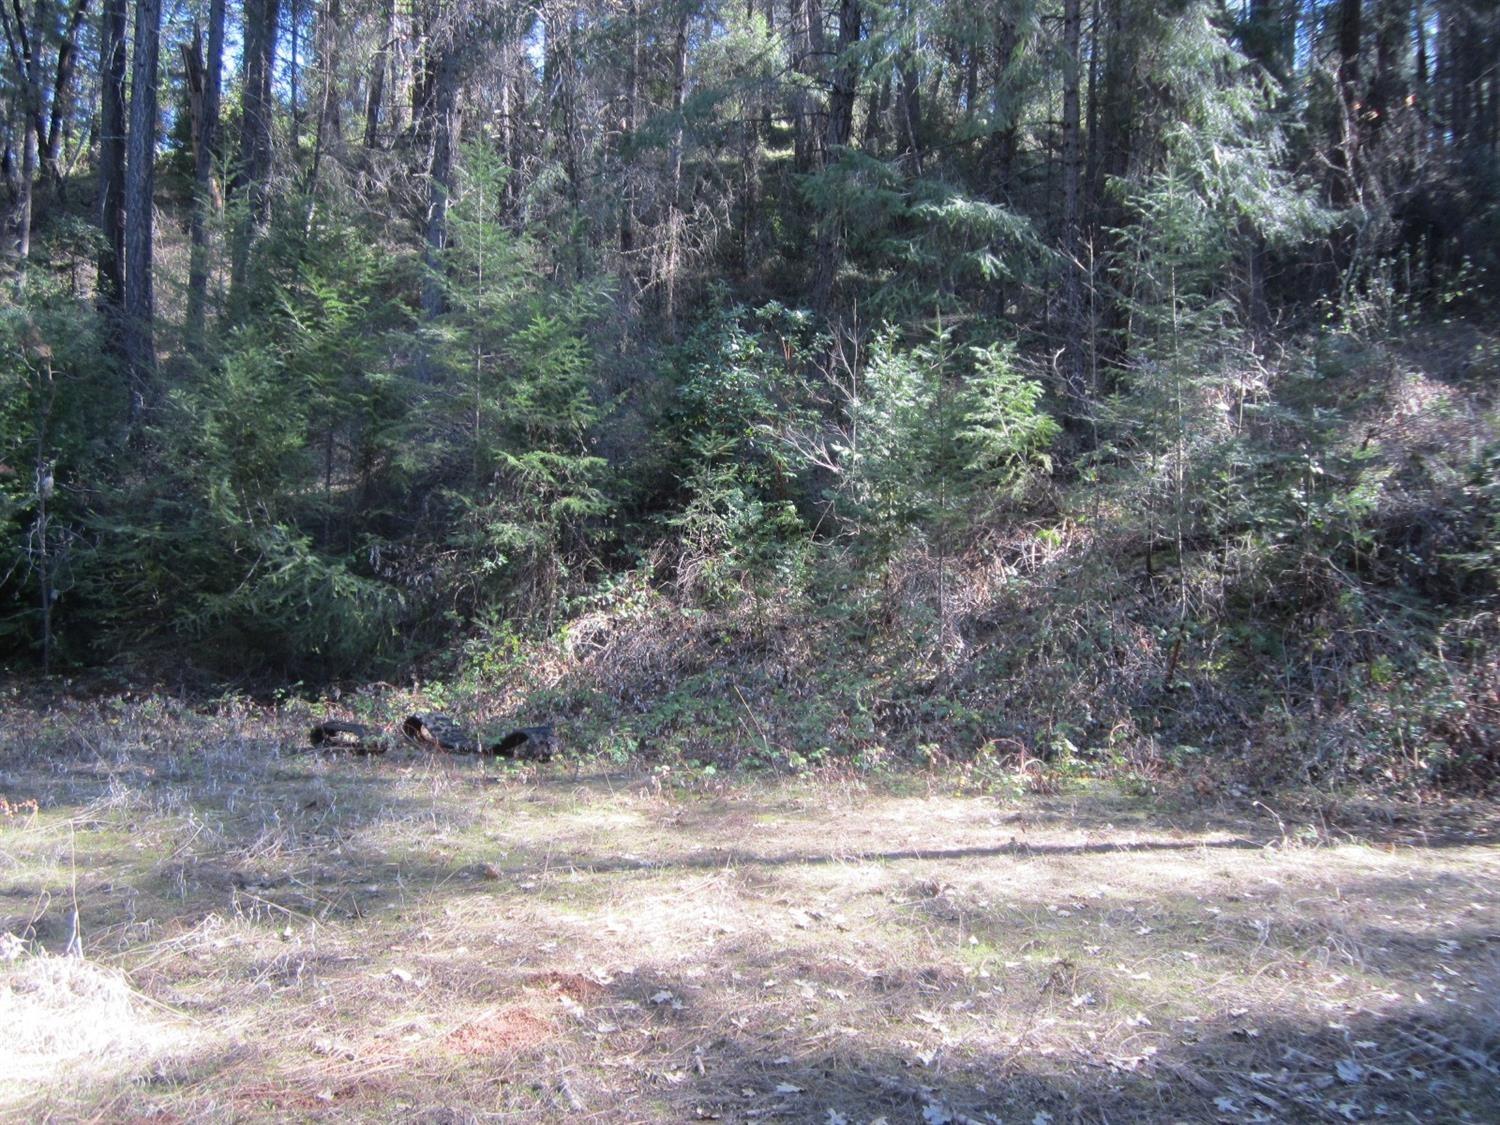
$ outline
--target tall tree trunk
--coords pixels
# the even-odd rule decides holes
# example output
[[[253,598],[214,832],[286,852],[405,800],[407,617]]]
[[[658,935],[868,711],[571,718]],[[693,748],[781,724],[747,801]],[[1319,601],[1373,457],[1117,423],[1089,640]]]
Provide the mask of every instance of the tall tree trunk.
[[[1247,57],[1260,66],[1267,76],[1279,83],[1284,79],[1284,62],[1281,44],[1281,0],[1251,0],[1246,18],[1239,30],[1239,37]],[[1245,280],[1243,299],[1245,315],[1253,333],[1258,337],[1270,327],[1270,311],[1266,294],[1267,250],[1264,238],[1251,229],[1248,222],[1241,222],[1241,236],[1244,244]]]
[[[102,241],[99,253],[97,285],[101,300],[112,320],[111,339],[116,346],[121,342],[118,334],[123,310],[124,278],[124,217],[126,106],[125,100],[127,0],[105,0],[101,33],[101,87],[99,176],[100,222]]]
[[[965,48],[964,61],[963,100],[964,118],[966,122],[972,122],[976,115],[978,104],[979,77],[980,61],[983,51],[978,41],[968,43]]]
[[[42,155],[43,168],[48,178],[57,185],[61,195],[64,182],[60,159],[66,124],[72,111],[72,78],[76,67],[77,47],[80,30],[86,14],[89,0],[73,0],[68,19],[59,42],[52,92],[48,127]]]
[[[5,36],[7,51],[16,72],[22,130],[22,150],[20,176],[17,186],[13,221],[16,227],[16,257],[23,265],[29,257],[34,200],[39,160],[39,147],[43,136],[41,62],[42,38],[46,15],[43,0],[37,0],[29,23],[19,0],[3,0],[0,4],[0,26]]]
[[[131,75],[131,90],[125,192],[125,242],[124,353],[132,378],[132,417],[138,420],[150,394],[155,368],[152,269],[155,147],[158,133],[157,92],[161,0],[136,0]]]
[[[683,172],[685,137],[683,116],[686,80],[686,50],[689,9],[685,4],[679,17],[673,47],[673,76],[672,111],[674,124],[669,156],[669,203],[664,273],[666,288],[666,318],[673,340],[678,336],[677,311],[677,285],[683,223]]]
[[[1070,401],[1070,414],[1079,414],[1084,404],[1085,337],[1087,328],[1084,323],[1081,224],[1082,139],[1080,135],[1080,88],[1081,0],[1064,0],[1062,77],[1063,81],[1063,224],[1061,246],[1063,258],[1063,322],[1066,335],[1063,345],[1062,367],[1063,389]]]
[[[562,71],[559,90],[563,122],[564,168],[568,185],[570,240],[574,260],[575,280],[582,282],[585,274],[585,254],[582,199],[583,195],[579,126],[577,109],[579,77],[577,12],[569,9],[563,47]]]
[[[860,146],[862,150],[873,155],[880,155],[884,141],[884,117],[887,111],[890,97],[890,83],[888,77],[878,83],[872,84],[866,101],[866,111],[860,141]]]
[[[1013,171],[1018,142],[1020,110],[1020,94],[1014,70],[1020,39],[1018,17],[1008,13],[997,17],[995,34],[996,48],[996,74],[993,104],[996,129],[992,139],[994,177],[999,197],[1008,200],[1013,188]]]
[[[897,70],[897,106],[898,134],[911,166],[911,174],[920,177],[923,172],[924,152],[924,132],[919,75],[910,51],[904,50],[898,55]]]
[[[811,138],[809,106],[805,82],[795,80],[792,84],[790,112],[793,126],[793,171],[804,174],[811,169],[814,144]],[[819,0],[789,0],[788,18],[786,26],[791,69],[798,76],[806,75],[809,71],[809,56],[807,7]]]
[[[854,108],[859,76],[858,62],[852,54],[861,34],[862,12],[859,0],[840,0],[838,37],[835,49],[833,78],[824,148],[826,161],[835,160],[840,149],[848,145],[852,134]],[[826,308],[832,296],[841,257],[841,217],[837,208],[822,217],[819,228],[813,289],[814,308]]]
[[[251,247],[269,219],[274,104],[272,89],[280,0],[244,0],[244,70],[241,137],[237,185],[243,193],[245,215],[236,234],[231,258],[230,303],[237,315],[242,309],[248,278]]]
[[[1097,160],[1090,169],[1090,177],[1085,187],[1095,223],[1102,228],[1118,227],[1124,222],[1124,214],[1107,203],[1110,197],[1103,187],[1108,180],[1125,175],[1129,171],[1136,119],[1133,94],[1136,87],[1137,54],[1136,29],[1127,7],[1131,0],[1109,0],[1105,16],[1107,25],[1103,39],[1105,52],[1098,117],[1100,135],[1097,148]]]
[[[194,125],[195,155],[194,196],[190,221],[190,261],[187,296],[186,335],[190,347],[201,352],[204,340],[209,269],[209,219],[216,208],[213,168],[218,135],[225,12],[225,0],[212,0],[210,7],[207,58],[199,58],[200,37],[195,29],[192,53],[198,64],[188,66],[190,78],[196,75],[193,103],[196,108]]]
[[[289,12],[289,43],[287,55],[287,70],[289,86],[289,103],[288,124],[290,147],[293,165],[297,161],[300,145],[300,120],[301,116],[300,101],[301,72],[300,53],[300,33],[301,11],[300,0],[287,0]]]
[[[1336,116],[1331,144],[1330,164],[1332,169],[1331,197],[1336,206],[1346,206],[1355,198],[1358,172],[1362,91],[1360,87],[1361,0],[1338,0],[1337,17],[1337,44],[1338,58],[1337,75],[1339,112]]]
[[[424,261],[428,272],[423,292],[422,306],[425,319],[433,319],[445,312],[446,302],[441,274],[443,268],[442,255],[448,244],[447,216],[453,180],[453,149],[456,138],[458,109],[457,104],[460,65],[457,48],[450,48],[442,52],[433,69],[433,97],[431,123],[433,146],[428,181],[428,207],[426,224]],[[424,381],[429,376],[423,371]]]
[[[432,140],[431,131],[435,109],[434,96],[440,50],[434,39],[436,16],[428,9],[437,0],[416,0],[411,7],[412,35],[412,52],[410,72],[409,93],[413,146],[416,151],[428,150]]]
[[[395,0],[385,0],[384,8],[383,35],[371,65],[369,92],[366,100],[364,142],[365,149],[375,149],[378,140],[381,106],[384,93],[387,69],[390,65],[391,49],[396,37],[396,17]]]
[[[1021,21],[1026,14],[1019,5],[1008,5],[1009,10],[995,17],[994,36],[996,57],[992,109],[995,128],[989,143],[988,161],[992,174],[995,198],[1010,203],[1014,194],[1014,169],[1018,149],[1022,94],[1015,70],[1021,44]],[[991,306],[995,314],[1003,318],[1008,314],[1011,287],[1003,277],[992,285]]]
[[[340,0],[326,0],[317,20],[316,47],[319,80],[317,90],[318,106],[314,134],[314,148],[305,186],[306,206],[304,229],[310,232],[316,211],[324,153],[330,149],[342,150],[342,126],[337,89],[342,29]]]
[[[16,241],[16,257],[23,265],[29,259],[38,163],[38,135],[34,114],[24,112],[21,170],[18,195],[15,209]]]
[[[641,56],[640,18],[638,0],[628,0],[627,11],[631,44],[627,73],[625,112],[622,142],[623,158],[621,162],[624,192],[621,203],[620,242],[623,275],[633,294],[635,286],[636,272],[633,260],[635,249],[635,187],[633,146],[638,125],[638,108]]]
[[[1416,48],[1415,61],[1418,104],[1425,113],[1429,110],[1429,65],[1427,32],[1425,6],[1423,0],[1415,0],[1413,8],[1413,29],[1415,33]]]
[[[17,114],[16,107],[16,100],[13,95],[6,100],[3,118],[3,143],[0,143],[0,176],[8,193],[13,201],[18,191],[17,177],[14,155],[14,133]]]
[[[498,147],[506,162],[508,173],[505,179],[502,196],[506,221],[519,232],[522,228],[520,216],[522,192],[520,108],[524,101],[516,91],[517,69],[513,63],[518,49],[508,36],[500,47],[501,77],[499,84],[500,112]]]
[[[320,42],[318,53],[321,76],[321,93],[319,129],[323,147],[336,155],[343,152],[342,100],[339,95],[339,82],[342,59],[343,29],[341,0],[327,0],[318,23]]]

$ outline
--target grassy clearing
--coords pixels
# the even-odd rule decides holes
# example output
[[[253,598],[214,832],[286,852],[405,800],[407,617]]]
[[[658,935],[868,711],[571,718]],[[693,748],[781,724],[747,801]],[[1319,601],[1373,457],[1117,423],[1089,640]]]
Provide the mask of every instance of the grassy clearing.
[[[228,704],[210,716],[151,700],[12,710],[0,773],[1,1016],[13,1049],[0,1065],[0,1113],[13,1119],[237,1119],[414,1117],[424,1120],[766,1121],[1497,1120],[1500,1106],[1500,857],[1489,807],[1405,809],[1327,803],[1315,816],[1147,802],[1104,787],[1025,798],[959,795],[923,774],[874,784],[850,774],[758,781],[563,767],[517,768],[403,752],[363,761],[301,752],[301,717]]]

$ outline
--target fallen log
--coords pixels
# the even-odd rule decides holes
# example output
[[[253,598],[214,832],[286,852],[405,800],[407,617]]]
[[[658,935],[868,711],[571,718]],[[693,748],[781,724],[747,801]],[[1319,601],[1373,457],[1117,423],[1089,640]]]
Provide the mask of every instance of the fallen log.
[[[386,746],[378,740],[378,733],[364,724],[339,720],[325,720],[311,727],[309,737],[313,746],[329,750],[346,750],[355,754],[364,755],[385,753]]]
[[[427,749],[455,753],[483,753],[483,741],[479,733],[464,728],[447,716],[432,714],[417,714],[406,717],[401,728],[402,734],[409,740]]]
[[[549,762],[558,750],[558,742],[554,728],[551,724],[518,728],[506,735],[489,749],[489,753],[497,757],[526,761]]]
[[[487,747],[481,733],[440,714],[415,714],[405,718],[400,727],[401,734],[409,741],[427,750],[458,754],[485,754],[500,758],[532,762],[550,762],[558,752],[559,742],[553,724],[518,727]],[[311,728],[310,739],[313,746],[331,750],[345,750],[359,755],[384,753],[387,747],[380,731],[363,724],[341,720],[324,720]]]

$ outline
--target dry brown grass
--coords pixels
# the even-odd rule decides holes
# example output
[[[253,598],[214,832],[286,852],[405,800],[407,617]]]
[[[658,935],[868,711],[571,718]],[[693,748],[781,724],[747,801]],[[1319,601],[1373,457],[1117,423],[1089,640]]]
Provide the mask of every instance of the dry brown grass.
[[[150,700],[13,710],[0,770],[0,931],[16,935],[0,968],[0,1020],[11,1048],[0,1071],[0,1115],[19,1120],[410,1118],[424,1120],[809,1121],[1495,1120],[1500,1113],[1500,862],[1482,805],[1459,811],[1342,806],[1307,817],[1145,804],[1103,788],[1014,801],[956,795],[932,778],[673,781],[670,775],[506,766],[397,751],[366,761],[301,753],[302,717],[228,704],[209,715]],[[83,957],[66,957],[76,907]]]

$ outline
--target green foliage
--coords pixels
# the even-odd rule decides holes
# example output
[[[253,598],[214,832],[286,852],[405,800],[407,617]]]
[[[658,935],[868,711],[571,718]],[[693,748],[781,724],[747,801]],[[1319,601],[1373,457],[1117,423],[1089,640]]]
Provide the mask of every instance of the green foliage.
[[[49,629],[74,659],[87,655],[81,630],[75,632],[73,618],[80,564],[87,551],[87,498],[100,464],[115,452],[126,401],[111,364],[100,360],[100,337],[95,313],[60,283],[36,271],[14,290],[7,286],[0,300],[0,659],[39,647],[43,640],[42,597],[50,598]]]
[[[801,564],[800,550],[806,531],[796,503],[801,493],[796,466],[774,433],[787,416],[807,411],[798,374],[798,354],[815,346],[805,317],[772,304],[753,313],[738,307],[725,307],[698,326],[676,355],[678,394],[665,424],[676,447],[677,468],[684,495],[680,509],[666,518],[683,551],[677,574],[683,585],[713,600],[727,596],[741,583],[798,585],[795,576]]]
[[[208,544],[220,548],[209,561],[242,573],[243,578],[232,586],[200,573],[196,596],[190,596],[174,621],[188,636],[226,653],[248,651],[281,668],[324,676],[342,674],[379,658],[390,643],[402,599],[386,586],[355,574],[345,562],[319,554],[307,538],[280,524],[237,523],[206,530],[219,533]]]
[[[53,640],[60,659],[190,665],[224,679],[463,670],[427,698],[466,707],[497,691],[573,715],[613,759],[655,754],[695,779],[731,762],[781,770],[939,763],[975,787],[1052,788],[1101,768],[1211,773],[1235,755],[1263,754],[1285,776],[1480,785],[1493,775],[1493,622],[1500,563],[1493,339],[1471,316],[1495,278],[1498,165],[1477,121],[1494,21],[1457,6],[1425,26],[1443,74],[1422,88],[1413,43],[1377,19],[1361,41],[1361,106],[1340,89],[1338,20],[1313,20],[1293,44],[1279,20],[1204,0],[1119,0],[1086,17],[1086,68],[1058,4],[868,0],[812,24],[757,10],[646,5],[576,20],[524,6],[485,17],[505,65],[457,68],[466,136],[446,182],[446,228],[428,210],[446,119],[403,114],[358,143],[350,93],[331,72],[268,170],[269,217],[231,176],[209,231],[205,331],[179,324],[191,100],[172,75],[157,227],[155,369],[121,373],[87,294],[102,241],[75,178],[91,175],[83,100],[63,119],[65,173],[38,181],[32,251],[0,299],[0,651],[19,663]],[[368,60],[379,21],[354,21],[347,47]],[[417,50],[433,81],[450,77],[436,39]],[[242,102],[230,89],[220,137],[236,137]],[[1066,432],[1050,414],[1049,392],[1069,404]]]
[[[934,178],[910,179],[898,164],[852,148],[841,151],[827,167],[804,178],[802,192],[815,213],[838,229],[860,284],[856,290],[868,298],[875,315],[898,322],[935,305],[944,312],[959,312],[984,303],[987,287],[1036,276],[1045,254],[1032,222],[1009,208],[973,194],[952,183]]]
[[[1000,489],[1012,488],[1032,470],[1050,471],[1053,465],[1047,450],[1062,432],[1055,420],[1041,410],[1043,389],[1038,381],[1026,379],[1019,371],[1014,348],[1002,343],[973,349],[974,373],[966,387],[959,438],[968,457],[964,467],[976,483]]]
[[[1046,451],[1060,431],[1055,421],[1041,410],[1042,387],[1019,374],[1011,347],[1001,344],[957,350],[950,331],[939,329],[928,340],[909,346],[889,327],[871,342],[866,363],[847,409],[842,440],[833,448],[842,477],[838,494],[842,516],[876,540],[890,546],[909,533],[940,532],[978,501],[1015,487],[1033,470],[1051,467]]]
[[[108,615],[117,631],[142,628],[141,609],[160,604],[173,607],[165,623],[203,646],[205,651],[233,655],[237,671],[269,667],[311,676],[339,674],[378,657],[391,640],[401,602],[400,594],[356,572],[347,556],[321,549],[296,527],[317,509],[309,500],[319,473],[308,439],[310,393],[291,352],[270,348],[242,333],[218,367],[209,371],[198,385],[175,395],[170,405],[172,424],[163,431],[174,473],[171,488],[158,496],[144,515],[113,529],[108,552],[114,564],[130,566],[133,606]]]
[[[435,362],[442,371],[441,424],[432,434],[455,518],[446,580],[455,610],[465,615],[502,609],[550,623],[568,587],[586,569],[610,504],[603,487],[604,460],[592,452],[602,407],[595,395],[596,361],[588,334],[604,295],[596,288],[554,286],[543,278],[536,245],[508,230],[497,214],[507,172],[498,156],[479,144],[466,149],[463,172],[450,213],[453,244],[444,260],[441,281],[450,309],[426,331]]]

